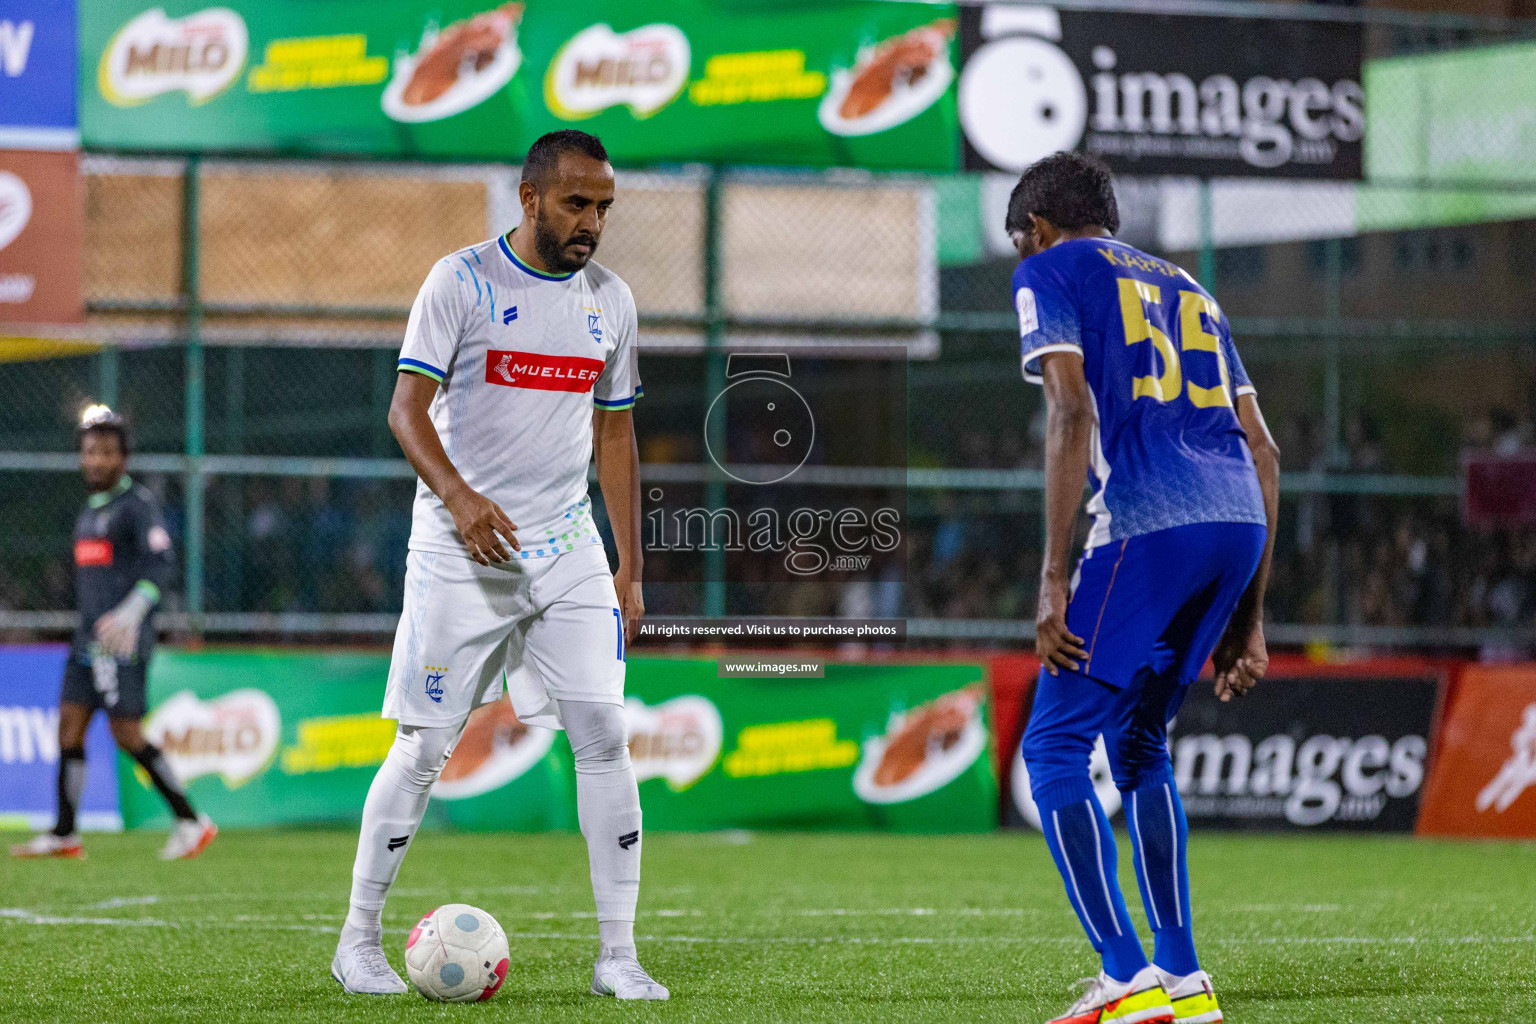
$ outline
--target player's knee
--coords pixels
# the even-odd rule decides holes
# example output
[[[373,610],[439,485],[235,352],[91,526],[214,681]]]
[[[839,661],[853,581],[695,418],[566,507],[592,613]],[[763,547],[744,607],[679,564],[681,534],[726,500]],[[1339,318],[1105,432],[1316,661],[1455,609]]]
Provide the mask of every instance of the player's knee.
[[[628,770],[631,766],[627,743],[623,734],[604,735],[601,739],[589,742],[579,751],[573,746],[576,772],[583,774],[604,774]]]
[[[581,774],[604,774],[625,770],[630,767],[627,730],[620,706],[587,702],[562,702],[562,718],[571,742],[576,771]]]
[[[146,744],[138,721],[130,719],[109,719],[109,729],[117,745],[124,751],[131,755],[135,754]]]
[[[1119,758],[1111,757],[1111,769],[1117,788],[1123,792],[1128,792],[1150,783],[1158,783],[1172,777],[1172,763],[1166,745],[1156,745],[1143,748],[1137,747],[1123,752]]]
[[[1047,734],[1043,732],[1026,732],[1020,748],[1032,787],[1063,779],[1089,776],[1093,741],[1077,737]]]
[[[402,725],[397,728],[397,734],[386,761],[403,787],[420,792],[429,788],[436,782],[447,762],[461,730],[453,727],[415,727]]]
[[[61,716],[59,727],[59,741],[61,749],[70,749],[83,746],[87,728],[87,720],[70,720]]]

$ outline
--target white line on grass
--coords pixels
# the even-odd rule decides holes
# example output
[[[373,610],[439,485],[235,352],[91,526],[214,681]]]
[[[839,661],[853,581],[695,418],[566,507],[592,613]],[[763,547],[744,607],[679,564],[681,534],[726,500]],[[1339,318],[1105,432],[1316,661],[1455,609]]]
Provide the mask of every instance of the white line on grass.
[[[1326,903],[1298,904],[1292,903],[1265,903],[1263,904],[1249,904],[1237,905],[1227,909],[1232,912],[1244,912],[1261,913],[1284,912],[1326,913],[1341,911],[1345,909],[1342,904]]]
[[[115,897],[87,905],[92,909],[116,909],[133,906],[151,905],[160,902],[160,898],[157,894],[132,897]]]
[[[1082,936],[914,936],[896,937],[874,936],[727,936],[639,935],[641,941],[693,944],[767,945],[936,945],[969,944],[1055,945],[1082,943]],[[105,918],[44,915],[22,908],[0,908],[0,920],[17,924],[57,926],[123,926],[294,931],[337,935],[339,927],[268,921],[217,919],[196,919],[174,922],[151,918]],[[1222,946],[1289,945],[1483,945],[1536,943],[1536,934],[1505,936],[1325,936],[1219,937],[1205,940]],[[508,932],[509,939],[590,942],[595,937],[588,933]],[[409,928],[386,929],[390,934],[407,935]]]
[[[113,896],[100,901],[74,905],[102,909],[165,902],[230,902],[245,900],[308,902],[318,900],[335,900],[339,891],[345,896],[346,888],[344,884],[340,889],[317,891],[239,891],[208,893],[193,892]],[[456,887],[451,894],[456,897],[557,895],[579,891],[573,888],[553,885],[538,886],[508,886]],[[394,887],[390,894],[394,896],[443,898],[441,887]],[[695,885],[657,887],[646,891],[654,896],[693,894],[696,890]]]
[[[326,913],[248,914],[234,915],[231,920],[246,923],[281,922],[298,920],[309,921],[332,921],[345,917],[344,913],[328,912]],[[595,912],[581,911],[559,912],[524,911],[500,911],[495,916],[499,919],[521,919],[547,921],[562,920],[589,920],[597,918]],[[699,910],[662,910],[647,911],[648,915],[664,918],[704,917],[710,916]],[[389,915],[396,918],[403,918],[407,916],[390,911]],[[412,921],[416,920],[416,916],[410,916]]]
[[[1054,907],[1049,911],[1037,908],[870,908],[862,909],[840,908],[818,908],[792,911],[795,916],[811,917],[876,916],[912,916],[917,917],[943,915],[966,916],[1019,916],[1049,912],[1054,913]],[[782,912],[763,907],[763,912],[778,915]]]
[[[1473,935],[1452,937],[1438,936],[1341,936],[1323,937],[1305,936],[1240,938],[1222,938],[1214,941],[1229,945],[1324,945],[1341,944],[1364,945],[1434,945],[1536,943],[1536,935],[1496,936],[1483,936]]]
[[[43,925],[128,926],[178,927],[178,923],[149,918],[132,919],[61,916],[39,914],[20,908],[0,908],[0,919],[22,924]]]

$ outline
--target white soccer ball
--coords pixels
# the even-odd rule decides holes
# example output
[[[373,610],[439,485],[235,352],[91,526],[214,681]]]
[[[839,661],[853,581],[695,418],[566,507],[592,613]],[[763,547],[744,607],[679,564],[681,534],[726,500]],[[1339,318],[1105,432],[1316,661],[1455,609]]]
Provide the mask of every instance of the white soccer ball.
[[[448,904],[435,909],[421,919],[408,935],[405,958],[408,976],[419,992],[430,1000],[446,1002],[469,1002],[489,1000],[504,982],[509,964],[509,949],[506,934],[496,920],[483,910],[464,904]]]

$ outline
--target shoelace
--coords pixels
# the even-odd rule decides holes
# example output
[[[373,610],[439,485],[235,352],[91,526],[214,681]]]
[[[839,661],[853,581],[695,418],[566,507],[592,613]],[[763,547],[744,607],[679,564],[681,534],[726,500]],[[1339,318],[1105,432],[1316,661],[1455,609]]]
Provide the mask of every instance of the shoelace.
[[[611,969],[625,982],[638,985],[651,985],[656,983],[641,966],[636,958],[626,957],[615,957],[610,959]]]
[[[1068,1015],[1090,1009],[1102,1001],[1102,983],[1100,978],[1096,977],[1078,979],[1072,987],[1082,990],[1068,1010]]]
[[[355,957],[356,966],[365,974],[371,977],[382,977],[394,974],[381,947],[367,945],[358,947],[358,952]]]

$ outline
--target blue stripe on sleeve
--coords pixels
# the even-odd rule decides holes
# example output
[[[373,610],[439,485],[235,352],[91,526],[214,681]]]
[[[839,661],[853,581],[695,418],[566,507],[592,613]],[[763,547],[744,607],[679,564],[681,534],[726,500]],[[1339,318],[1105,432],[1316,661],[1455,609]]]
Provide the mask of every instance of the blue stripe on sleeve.
[[[398,362],[398,369],[407,371],[423,373],[436,379],[441,382],[446,373],[426,362],[410,358],[401,357]]]
[[[604,400],[594,397],[594,404],[602,408],[617,410],[631,407],[639,397],[643,397],[643,389],[637,388],[636,392],[630,397],[616,400]]]

